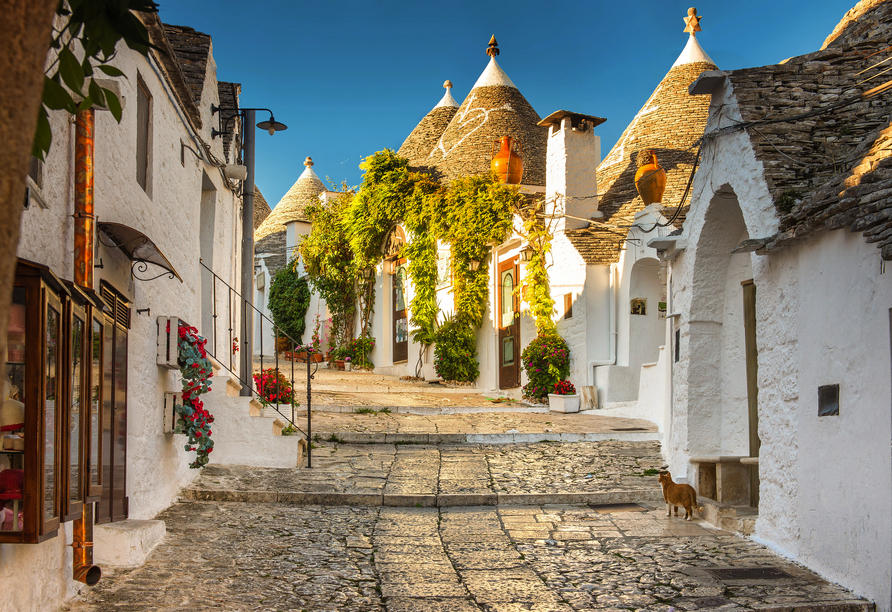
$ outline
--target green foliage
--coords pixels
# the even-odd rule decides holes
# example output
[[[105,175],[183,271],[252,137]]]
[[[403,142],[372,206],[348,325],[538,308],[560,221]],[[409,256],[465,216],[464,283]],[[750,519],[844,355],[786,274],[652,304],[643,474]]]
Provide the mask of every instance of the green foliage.
[[[790,189],[785,191],[776,199],[775,204],[776,208],[782,212],[787,213],[791,212],[794,207],[802,198],[801,192],[795,189]]]
[[[268,304],[274,322],[286,336],[297,343],[301,343],[303,334],[305,330],[305,316],[310,304],[310,291],[307,278],[298,276],[296,259],[277,272],[270,285]]]
[[[549,229],[539,216],[540,210],[544,203],[540,200],[523,210],[522,214],[524,218],[523,231],[532,250],[532,257],[526,262],[524,280],[528,287],[527,293],[524,297],[529,306],[529,310],[535,321],[538,335],[555,332],[555,328],[553,318],[555,302],[550,293],[550,285],[547,269],[547,256],[551,251],[551,245],[553,236]]]
[[[499,183],[494,175],[470,177],[454,181],[447,191],[429,175],[410,171],[407,160],[386,149],[366,158],[360,166],[365,172],[360,190],[356,195],[343,195],[336,204],[307,208],[314,229],[299,247],[311,283],[328,303],[337,320],[340,312],[354,312],[356,300],[360,302],[362,336],[367,336],[374,294],[373,282],[355,283],[360,271],[375,267],[382,260],[384,240],[401,223],[410,236],[400,255],[408,259],[408,272],[414,290],[409,307],[414,340],[425,347],[445,337],[444,359],[450,363],[461,357],[454,367],[443,364],[461,380],[474,380],[479,370],[472,341],[470,351],[456,350],[456,332],[461,329],[463,342],[474,335],[473,328],[480,326],[488,303],[489,273],[485,262],[493,245],[504,241],[511,234],[514,209],[524,201],[517,188]],[[440,334],[437,330],[438,241],[451,245],[457,321],[452,326],[452,332]],[[341,334],[335,345],[342,346],[349,340],[349,334]],[[476,271],[469,270],[472,259],[480,264]]]
[[[332,328],[333,344],[337,345],[352,337],[357,295],[355,279],[357,270],[345,226],[345,216],[352,199],[352,192],[346,191],[325,203],[317,203],[307,207],[307,214],[312,223],[312,232],[301,241],[299,249],[311,285],[326,302],[332,316]]]
[[[570,369],[570,351],[566,341],[555,332],[551,331],[538,335],[524,350],[522,354],[522,362],[529,381],[523,388],[524,397],[540,401],[544,400],[554,387],[555,383],[567,377]]]
[[[95,105],[109,110],[119,123],[122,117],[122,105],[112,90],[100,86],[95,77],[105,78],[126,76],[119,69],[108,64],[115,56],[117,43],[121,40],[130,48],[146,56],[151,46],[146,28],[133,12],[157,12],[158,5],[152,0],[68,0],[60,2],[57,10],[51,47],[55,51],[53,59],[45,73],[43,96],[32,151],[33,156],[44,159],[51,146],[52,136],[49,120],[49,110],[65,110],[73,114]]]
[[[341,358],[349,358],[356,368],[374,368],[372,362],[368,359],[368,355],[375,345],[375,338],[366,336],[353,339],[349,341],[341,348],[340,352]]]
[[[447,318],[440,326],[435,335],[435,349],[434,368],[438,375],[445,380],[451,381],[470,382],[476,380],[479,374],[479,363],[476,358],[476,338],[473,327],[465,317],[452,316]]]
[[[513,223],[512,209],[520,204],[522,197],[517,188],[499,183],[494,175],[477,175],[454,180],[445,198],[443,213],[438,222],[441,235],[451,244],[453,281],[453,293],[455,297],[456,315],[475,327],[481,326],[488,301],[489,271],[484,262],[491,250],[491,245],[500,243],[507,239],[511,232]],[[471,260],[481,262],[476,272],[469,269]]]

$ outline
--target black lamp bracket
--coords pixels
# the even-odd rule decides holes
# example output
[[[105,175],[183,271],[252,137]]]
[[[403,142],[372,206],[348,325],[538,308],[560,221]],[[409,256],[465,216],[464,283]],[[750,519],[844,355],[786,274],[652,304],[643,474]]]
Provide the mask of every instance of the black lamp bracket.
[[[232,134],[232,132],[228,127],[230,121],[237,117],[244,117],[244,113],[249,110],[256,111],[264,111],[270,113],[270,118],[273,119],[273,113],[270,109],[262,108],[250,108],[228,107],[222,107],[211,103],[212,116],[221,111],[233,114],[224,119],[222,112],[218,119],[218,125],[219,129],[212,128],[211,134],[213,139],[219,136]]]

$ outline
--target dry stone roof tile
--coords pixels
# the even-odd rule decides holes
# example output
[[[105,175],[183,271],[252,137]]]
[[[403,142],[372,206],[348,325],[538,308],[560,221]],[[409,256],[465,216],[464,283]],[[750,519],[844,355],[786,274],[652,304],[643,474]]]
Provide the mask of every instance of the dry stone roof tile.
[[[307,168],[295,183],[272,210],[270,214],[255,232],[254,237],[255,242],[259,242],[263,238],[271,234],[285,231],[287,223],[294,221],[308,221],[305,212],[307,206],[316,200],[325,189],[323,183],[313,171],[311,158],[307,158]]]
[[[255,258],[263,259],[271,276],[275,276],[278,271],[284,268],[287,263],[288,259],[285,230],[280,232],[271,233],[255,242]]]
[[[636,155],[643,149],[654,149],[660,164],[667,172],[667,185],[663,196],[664,214],[670,218],[674,216],[690,176],[697,152],[696,147],[691,148],[703,134],[708,116],[710,96],[689,96],[688,87],[704,70],[715,70],[716,66],[708,62],[688,62],[672,67],[645,104],[598,167],[597,176],[599,198],[598,210],[605,214],[601,221],[617,228],[607,229],[595,223],[585,229],[570,230],[566,234],[588,265],[605,265],[618,262],[622,248],[636,213],[644,209],[644,205],[634,185],[634,176],[637,170]],[[675,226],[680,227],[684,220],[685,206],[675,220]]]
[[[255,187],[255,191],[253,209],[253,229],[256,231],[267,217],[271,214],[271,209],[267,201],[258,188]]]
[[[848,228],[864,232],[869,242],[877,242],[885,259],[892,259],[892,237],[886,225],[892,214],[892,142],[888,94],[862,100],[828,113],[800,120],[753,126],[748,131],[756,157],[762,164],[764,176],[780,217],[780,233],[766,246],[768,250],[825,229]],[[879,63],[892,57],[892,26],[892,2],[861,2],[853,20],[851,10],[831,36],[832,40],[823,50],[790,59],[782,64],[729,72],[729,77],[744,121],[755,121],[793,116],[825,107],[860,94],[888,80],[888,74],[867,82],[861,82],[889,66]]]
[[[229,119],[233,116],[238,114],[236,112],[220,110],[222,124],[229,127],[226,133],[222,136],[225,159],[230,162],[230,150],[234,135],[241,133],[240,124],[241,119],[237,116],[231,123]],[[219,107],[224,108],[238,108],[238,98],[241,91],[241,85],[237,83],[222,82],[218,82]],[[236,142],[236,150],[240,145],[238,139]]]
[[[163,24],[164,31],[176,55],[195,103],[200,103],[207,70],[207,63],[211,42],[210,36],[185,26],[178,26],[167,24]]]

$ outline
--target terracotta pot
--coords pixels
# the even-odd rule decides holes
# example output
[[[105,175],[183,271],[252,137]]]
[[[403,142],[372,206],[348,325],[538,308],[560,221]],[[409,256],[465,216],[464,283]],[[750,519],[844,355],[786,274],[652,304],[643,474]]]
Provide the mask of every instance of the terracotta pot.
[[[635,175],[635,186],[645,205],[649,205],[653,203],[661,203],[665,189],[667,180],[667,175],[665,170],[658,164],[656,155],[653,150],[644,150],[639,155],[639,167]]]
[[[338,370],[344,370],[344,366],[345,362],[342,360],[337,360],[334,362]]]
[[[324,359],[322,354],[320,353],[312,353],[311,358],[312,362],[319,363],[321,363]]]
[[[509,136],[504,136],[499,139],[501,140],[492,142],[494,150],[496,142],[500,143],[500,150],[492,157],[491,166],[492,171],[495,172],[501,182],[509,184],[520,184],[523,172],[523,165],[522,156],[519,151],[515,151],[513,146],[515,139]]]

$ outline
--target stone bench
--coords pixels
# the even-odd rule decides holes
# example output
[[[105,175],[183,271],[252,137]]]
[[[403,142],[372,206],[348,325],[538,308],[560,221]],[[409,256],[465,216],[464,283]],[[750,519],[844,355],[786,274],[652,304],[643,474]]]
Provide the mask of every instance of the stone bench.
[[[758,457],[740,456],[702,456],[690,458],[690,462],[697,466],[695,479],[698,494],[723,504],[734,505],[750,505],[750,465],[758,465]]]

